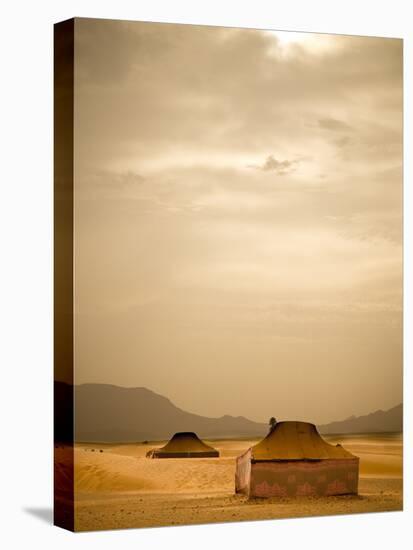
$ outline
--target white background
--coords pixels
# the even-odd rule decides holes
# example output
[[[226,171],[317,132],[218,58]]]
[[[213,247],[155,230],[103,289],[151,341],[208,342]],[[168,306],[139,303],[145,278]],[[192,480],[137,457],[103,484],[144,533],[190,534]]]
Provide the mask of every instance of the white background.
[[[157,548],[166,543],[170,550],[177,548],[220,548],[226,545],[248,548],[256,544],[292,549],[303,546],[320,549],[334,545],[335,550],[368,547],[372,549],[407,548],[413,537],[412,520],[412,439],[411,372],[411,255],[411,153],[412,41],[413,35],[409,0],[287,0],[266,2],[149,0],[145,1],[47,0],[40,2],[15,0],[3,3],[0,24],[0,88],[1,92],[0,115],[1,162],[0,167],[0,364],[1,371],[0,500],[0,542],[5,549],[33,547],[44,548],[85,548],[95,544],[100,548]],[[395,513],[199,526],[73,534],[51,526],[52,484],[52,121],[52,23],[74,16],[82,16],[222,25],[401,37],[405,39],[405,409],[405,512]]]

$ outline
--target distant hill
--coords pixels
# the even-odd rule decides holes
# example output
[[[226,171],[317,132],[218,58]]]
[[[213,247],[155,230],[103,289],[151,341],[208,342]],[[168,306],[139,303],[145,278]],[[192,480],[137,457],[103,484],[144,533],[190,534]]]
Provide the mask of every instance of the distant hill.
[[[403,429],[403,405],[400,404],[386,411],[378,410],[367,415],[357,417],[353,416],[341,421],[338,421],[323,425],[318,426],[320,433],[327,434],[365,433],[392,432],[401,432]]]
[[[83,384],[75,386],[75,441],[80,442],[131,442],[169,439],[175,433],[181,431],[192,431],[202,438],[249,437],[264,437],[268,432],[268,424],[252,421],[242,416],[235,417],[227,415],[217,418],[211,418],[189,413],[175,406],[170,400],[143,387],[127,388],[104,384]],[[359,417],[351,417],[345,420],[318,426],[319,431],[325,434],[391,432],[402,431],[402,404],[387,411],[377,411],[368,415]],[[55,400],[58,404],[56,415],[63,414],[60,420],[56,417],[55,430],[57,439],[71,439],[72,425],[68,418],[71,414],[70,401],[73,387],[61,382],[55,382]]]
[[[193,431],[203,438],[255,436],[264,436],[268,431],[268,424],[254,422],[242,416],[235,417],[226,415],[219,418],[210,418],[186,412],[177,407],[168,399],[145,388],[126,388],[103,384],[85,384],[75,386],[75,440],[79,442],[119,442],[168,439],[177,431]],[[60,396],[68,395],[67,391],[62,390],[63,383],[55,382],[55,390]]]

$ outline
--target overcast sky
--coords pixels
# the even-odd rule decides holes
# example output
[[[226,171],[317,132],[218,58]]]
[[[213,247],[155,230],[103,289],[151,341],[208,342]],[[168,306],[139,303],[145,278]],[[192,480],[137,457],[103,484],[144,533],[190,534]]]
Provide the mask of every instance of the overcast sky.
[[[243,415],[255,420],[300,419],[320,423],[391,407],[402,401],[402,44],[401,40],[81,19],[76,21],[75,66],[75,337],[76,383],[93,382],[145,387],[166,396],[181,408],[206,416]]]

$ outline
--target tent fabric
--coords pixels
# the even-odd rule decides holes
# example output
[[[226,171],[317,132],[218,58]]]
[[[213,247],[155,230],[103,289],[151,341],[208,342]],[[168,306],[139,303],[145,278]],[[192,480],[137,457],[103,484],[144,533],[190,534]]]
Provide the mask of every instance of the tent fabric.
[[[165,446],[158,449],[154,449],[148,452],[147,456],[151,458],[194,458],[219,457],[219,453],[217,450],[200,440],[196,434],[192,432],[180,432],[175,434]]]
[[[252,467],[251,460],[251,448],[236,458],[235,486],[235,492],[240,493],[249,494],[251,477],[251,471]]]
[[[250,497],[258,497],[325,496],[349,494],[358,494],[359,458],[347,451],[339,445],[333,446],[324,441],[313,424],[302,422],[280,422],[263,440],[236,458],[235,489],[237,493],[243,493]]]
[[[357,457],[339,445],[335,446],[328,443],[319,435],[315,425],[306,422],[288,421],[276,423],[274,430],[267,435],[262,441],[252,447],[252,461],[280,460],[310,460],[333,459],[353,459]]]
[[[317,461],[288,461],[258,462],[252,465],[248,489],[249,496],[259,497],[294,496],[328,496],[350,494],[358,494],[358,458],[353,459],[325,459]]]

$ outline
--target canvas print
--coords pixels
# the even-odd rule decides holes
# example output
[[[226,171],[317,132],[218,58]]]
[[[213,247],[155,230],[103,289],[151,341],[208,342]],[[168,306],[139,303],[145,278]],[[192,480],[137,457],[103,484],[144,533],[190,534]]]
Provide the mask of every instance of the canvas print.
[[[402,411],[402,188],[403,43],[401,39],[141,22],[75,18],[55,25],[55,385],[55,524],[76,531],[165,526],[403,510]]]

